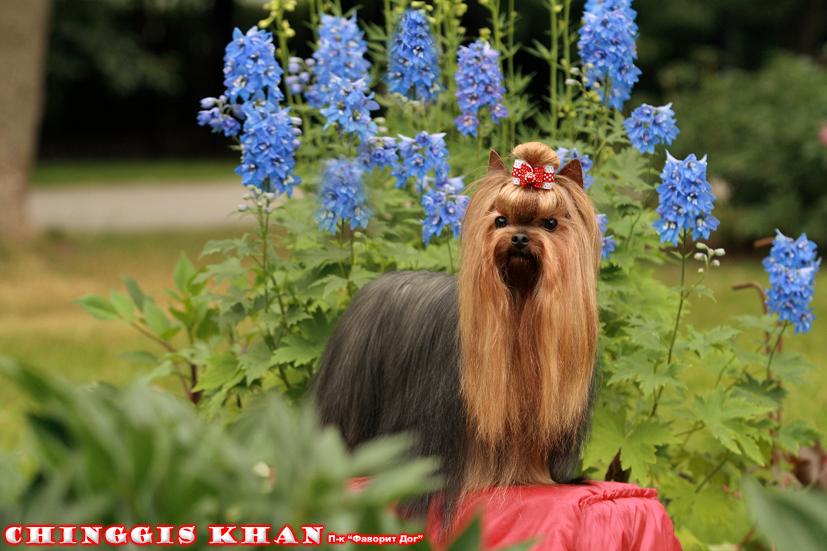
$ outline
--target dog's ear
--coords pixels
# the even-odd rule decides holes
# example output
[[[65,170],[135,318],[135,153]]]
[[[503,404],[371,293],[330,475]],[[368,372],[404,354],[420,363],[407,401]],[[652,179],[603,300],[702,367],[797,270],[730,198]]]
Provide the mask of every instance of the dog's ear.
[[[581,163],[579,159],[573,159],[560,169],[557,173],[558,176],[564,176],[576,182],[580,187],[585,189],[583,178],[583,175]]]
[[[506,168],[502,160],[498,154],[493,150],[491,150],[489,158],[488,167],[488,173],[495,171],[505,171]]]

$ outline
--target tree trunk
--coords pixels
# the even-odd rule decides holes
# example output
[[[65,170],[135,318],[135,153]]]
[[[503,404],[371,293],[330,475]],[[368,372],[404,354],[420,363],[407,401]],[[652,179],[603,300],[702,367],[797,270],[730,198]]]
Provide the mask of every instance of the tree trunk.
[[[31,236],[31,228],[28,223],[26,209],[29,174],[36,154],[43,100],[46,52],[51,4],[51,0],[0,0],[0,239],[19,239]]]

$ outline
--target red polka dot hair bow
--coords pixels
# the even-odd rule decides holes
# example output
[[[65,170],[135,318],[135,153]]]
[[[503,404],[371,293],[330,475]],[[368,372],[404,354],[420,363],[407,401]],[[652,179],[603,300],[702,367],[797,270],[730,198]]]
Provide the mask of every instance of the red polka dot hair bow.
[[[515,185],[525,186],[530,185],[538,189],[551,189],[554,181],[555,172],[553,165],[545,165],[534,168],[526,162],[518,158],[513,165],[512,174],[512,180]]]

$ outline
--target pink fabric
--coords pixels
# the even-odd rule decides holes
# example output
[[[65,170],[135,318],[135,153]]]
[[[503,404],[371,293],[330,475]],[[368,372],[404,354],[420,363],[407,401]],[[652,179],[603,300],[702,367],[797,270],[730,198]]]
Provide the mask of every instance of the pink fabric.
[[[611,482],[591,482],[580,486],[529,486],[492,489],[476,492],[467,497],[460,509],[455,526],[464,528],[478,511],[482,512],[483,549],[494,550],[527,540],[537,539],[531,551],[681,551],[681,546],[674,534],[674,527],[665,510],[658,500],[656,490],[641,488],[635,485]],[[438,514],[432,509],[427,530],[432,541],[436,541],[440,526]]]

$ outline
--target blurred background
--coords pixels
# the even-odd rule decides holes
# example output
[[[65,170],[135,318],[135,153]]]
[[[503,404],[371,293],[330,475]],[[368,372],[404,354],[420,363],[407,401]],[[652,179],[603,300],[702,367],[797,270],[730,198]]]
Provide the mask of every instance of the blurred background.
[[[244,193],[233,169],[238,160],[225,138],[195,124],[200,98],[222,93],[222,58],[234,26],[246,30],[264,16],[260,0],[1,0],[0,5],[0,245],[0,353],[62,372],[74,380],[102,379],[121,384],[148,367],[120,357],[127,350],[152,347],[130,328],[92,319],[70,302],[85,293],[108,294],[110,289],[123,290],[121,275],[130,274],[158,298],[171,283],[171,270],[181,251],[196,260],[206,239],[238,236],[240,225],[228,216]],[[728,249],[723,268],[707,281],[727,313],[757,313],[762,307],[754,291],[731,292],[731,284],[754,279],[767,286],[760,262],[769,248],[753,250],[753,241],[774,235],[775,227],[796,238],[803,231],[824,250],[827,245],[827,3],[823,0],[634,0],[640,29],[638,66],[644,71],[627,111],[644,102],[656,105],[672,102],[681,133],[669,149],[677,157],[709,154],[709,177],[717,196],[715,215],[723,221],[713,243]],[[547,15],[541,0],[517,0],[521,43],[546,40]],[[291,45],[302,58],[312,53],[306,1],[288,16],[297,34]],[[516,60],[526,74],[536,74],[530,91],[541,100],[548,78],[525,52]],[[814,385],[802,395],[821,419],[827,419],[827,385]],[[827,339],[809,338],[796,345],[822,367],[827,367]],[[16,412],[0,410],[0,444],[13,444]],[[464,22],[471,37],[486,24],[483,11],[471,0]],[[816,292],[816,333],[824,334],[827,303],[823,280]],[[369,0],[360,3],[359,18],[381,24],[381,1]],[[689,320],[700,327],[714,316],[711,301],[698,301]],[[663,267],[663,278],[672,277],[672,267]]]

